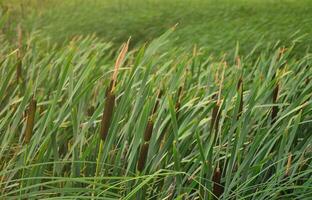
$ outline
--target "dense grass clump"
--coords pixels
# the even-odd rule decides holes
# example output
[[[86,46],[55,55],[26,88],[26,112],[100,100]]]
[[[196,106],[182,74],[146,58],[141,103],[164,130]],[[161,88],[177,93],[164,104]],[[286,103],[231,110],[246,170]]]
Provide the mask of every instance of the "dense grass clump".
[[[0,199],[7,199],[121,199],[307,199],[311,196],[312,182],[311,157],[312,131],[312,56],[307,53],[300,57],[291,54],[297,43],[281,49],[279,45],[268,46],[264,49],[255,49],[247,54],[241,54],[238,47],[225,56],[212,57],[197,46],[191,52],[181,49],[170,48],[169,41],[172,34],[170,30],[147,45],[127,50],[124,44],[115,59],[111,44],[93,36],[73,38],[68,44],[57,48],[40,42],[40,36],[24,37],[25,42],[18,48],[23,52],[20,57],[15,46],[2,37],[0,53],[0,155]],[[110,122],[104,131],[102,118],[107,110],[112,110],[109,114]],[[21,68],[22,81],[17,80],[16,73],[17,63]]]

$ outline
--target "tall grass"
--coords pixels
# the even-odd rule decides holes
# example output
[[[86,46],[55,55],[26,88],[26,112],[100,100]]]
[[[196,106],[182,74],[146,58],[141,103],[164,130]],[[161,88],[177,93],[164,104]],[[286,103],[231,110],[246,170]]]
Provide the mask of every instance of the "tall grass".
[[[240,54],[238,48],[226,57],[212,57],[200,48],[193,52],[173,48],[168,44],[172,29],[147,45],[127,51],[125,46],[115,59],[111,45],[94,36],[76,37],[67,45],[59,47],[41,45],[40,36],[31,36],[21,57],[17,55],[16,47],[1,37],[0,62],[0,148],[0,199],[133,199],[138,198],[153,199],[310,199],[312,186],[311,154],[312,104],[312,82],[307,81],[312,75],[312,58],[309,53],[299,58],[292,55],[296,42],[281,55],[279,46],[272,46],[246,54]],[[16,81],[16,65],[21,59],[24,88]]]

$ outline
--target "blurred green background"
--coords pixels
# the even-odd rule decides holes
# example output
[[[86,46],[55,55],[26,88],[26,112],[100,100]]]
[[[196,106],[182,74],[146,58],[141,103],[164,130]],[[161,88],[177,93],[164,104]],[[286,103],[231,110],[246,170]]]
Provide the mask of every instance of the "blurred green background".
[[[239,0],[125,0],[87,0],[69,0],[65,1],[57,0],[28,0],[20,1],[15,0],[11,1],[3,1],[3,5],[8,6],[10,11],[18,21],[22,21],[25,27],[29,32],[39,30],[53,41],[61,43],[77,35],[87,35],[94,34],[118,45],[132,35],[132,44],[144,43],[160,35],[169,28],[178,23],[177,29],[171,42],[180,47],[190,48],[196,44],[205,48],[212,53],[222,53],[234,48],[238,42],[242,52],[248,52],[257,42],[266,43],[273,43],[280,41],[282,45],[287,45],[295,39],[302,36],[303,45],[298,47],[299,52],[305,51],[312,41],[311,37],[312,29],[312,2],[308,0],[253,0],[249,1]]]

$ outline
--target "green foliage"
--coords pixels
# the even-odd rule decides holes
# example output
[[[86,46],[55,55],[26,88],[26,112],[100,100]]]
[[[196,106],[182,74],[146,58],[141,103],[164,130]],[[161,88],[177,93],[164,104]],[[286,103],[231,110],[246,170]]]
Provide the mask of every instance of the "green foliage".
[[[300,36],[305,33],[311,34],[309,1],[251,1],[205,1],[200,0],[190,1],[139,0],[131,1],[66,1],[61,6],[59,0],[44,1],[30,0],[18,7],[20,0],[15,0],[1,5],[0,32],[0,174],[0,199],[258,199],[309,199],[312,194],[312,80],[312,56],[309,52],[311,38]],[[119,57],[121,63],[116,81],[109,90],[115,63],[119,53],[118,45],[128,39],[132,35],[129,52],[125,53],[125,60]],[[107,113],[110,122],[105,127],[105,137],[100,138],[102,114]],[[114,95],[107,104],[108,91]],[[17,23],[22,25],[16,34]],[[178,26],[168,29],[178,22]]]
[[[116,100],[113,117],[106,140],[102,142],[99,136],[101,117],[105,102],[105,92],[109,84],[115,58],[111,59],[111,45],[93,36],[73,39],[69,44],[56,49],[52,46],[42,46],[40,40],[41,36],[35,36],[25,45],[22,61],[22,70],[23,82],[16,81],[15,70],[18,57],[10,44],[3,41],[4,46],[1,50],[1,80],[0,84],[1,108],[0,119],[1,199],[27,198],[32,199],[44,198],[53,199],[130,199],[199,198],[212,199],[216,192],[215,185],[220,184],[223,189],[220,199],[283,199],[288,198],[307,199],[311,194],[311,148],[312,108],[311,55],[307,54],[299,59],[291,56],[292,46],[285,50],[272,45],[259,53],[239,56],[238,49],[226,58],[212,58],[197,48],[192,54],[168,48],[171,30],[141,49],[134,49],[128,53],[124,64],[120,69],[116,86]],[[153,115],[154,124],[148,147],[148,152],[143,170],[139,172],[137,168],[140,146],[143,142],[145,129],[156,100],[157,90],[163,89],[158,108]],[[37,108],[31,140],[24,144],[24,134],[26,126],[27,108],[33,97],[37,100]],[[276,120],[271,119],[272,108],[278,108]],[[272,104],[273,92],[278,83],[278,95]],[[221,172],[221,179],[214,179],[217,167]],[[176,106],[177,101],[182,105]],[[237,88],[239,80],[241,85]]]

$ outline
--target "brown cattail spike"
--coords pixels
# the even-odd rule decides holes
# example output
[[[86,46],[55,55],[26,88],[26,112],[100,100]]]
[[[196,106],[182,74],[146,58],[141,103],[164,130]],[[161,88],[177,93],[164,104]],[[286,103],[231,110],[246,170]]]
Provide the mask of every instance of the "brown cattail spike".
[[[240,103],[239,108],[237,120],[241,115],[243,110],[243,81],[242,77],[241,77],[238,82],[237,89],[237,91],[240,95]]]
[[[273,96],[272,94],[273,98],[272,96],[273,100],[273,104],[276,104],[277,102],[279,91],[279,84],[277,83],[273,91]],[[276,106],[273,106],[272,111],[272,123],[275,123],[278,111],[278,106],[274,105]]]
[[[148,141],[146,142],[150,141],[150,139],[152,134],[154,122],[152,120],[148,120],[148,121],[144,134],[144,141]]]
[[[144,135],[144,139],[143,143],[141,147],[140,154],[137,166],[137,168],[140,172],[143,171],[145,164],[147,156],[149,146],[149,142],[151,138],[153,130],[155,113],[156,113],[158,108],[159,102],[163,93],[163,91],[159,91],[157,97],[156,102],[153,109],[152,113],[150,116],[145,129]]]
[[[289,174],[291,166],[292,159],[292,155],[293,154],[289,153],[287,162],[285,175],[288,176],[289,176]]]
[[[22,81],[22,57],[23,57],[22,53],[23,43],[22,38],[23,40],[22,35],[22,29],[20,23],[17,27],[17,49],[18,47],[17,56],[17,60],[16,71],[16,75],[17,83],[23,82]]]
[[[113,112],[113,111],[115,104],[115,95],[110,91],[109,91],[106,96],[106,100],[105,102],[104,109],[101,122],[100,136],[103,141],[107,138],[109,128],[111,123]]]
[[[147,156],[149,145],[149,143],[148,142],[144,142],[144,143],[141,148],[139,157],[138,162],[138,163],[137,167],[138,171],[142,172],[144,169],[145,164],[146,162]]]
[[[219,166],[217,166],[215,170],[212,178],[213,186],[213,191],[214,199],[219,199],[219,197],[223,194],[224,190],[224,188],[221,184],[222,171],[221,170]]]
[[[33,98],[32,98],[27,111],[27,117],[25,133],[25,142],[27,145],[30,141],[33,134],[34,121],[36,112],[37,103],[35,99]]]
[[[218,128],[220,119],[220,113],[219,108],[220,110],[220,106],[219,102],[216,102],[216,103],[212,111],[212,118],[211,123],[210,130],[212,133],[214,128],[215,130],[216,134],[218,132]],[[214,95],[214,98],[216,98],[216,95]]]

